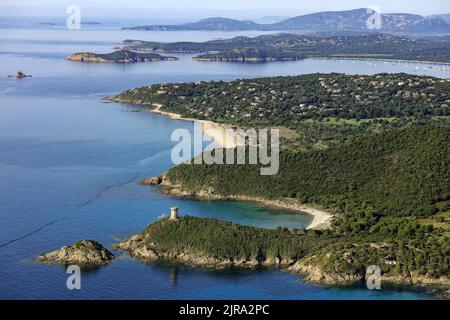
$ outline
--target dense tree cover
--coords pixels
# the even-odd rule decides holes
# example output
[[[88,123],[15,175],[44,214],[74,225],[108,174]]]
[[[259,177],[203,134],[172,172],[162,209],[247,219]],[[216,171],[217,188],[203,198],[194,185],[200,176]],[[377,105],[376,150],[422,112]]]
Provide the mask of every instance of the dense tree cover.
[[[228,82],[218,81],[172,84],[161,84],[128,90],[117,96],[121,101],[133,103],[158,103],[163,105],[162,110],[178,113],[186,117],[204,119],[241,125],[280,125],[296,129],[305,120],[322,120],[328,117],[344,119],[412,118],[421,119],[432,116],[450,116],[450,80],[403,74],[379,74],[372,76],[361,76],[338,74],[311,74],[302,76],[264,78],[241,80]]]
[[[428,125],[409,128],[392,129],[358,138],[351,142],[320,151],[296,153],[284,150],[281,155],[279,175],[273,176],[260,176],[257,166],[243,165],[179,165],[168,172],[168,179],[191,190],[212,189],[219,193],[248,195],[268,198],[295,197],[302,202],[318,203],[330,208],[338,209],[332,227],[318,235],[302,234],[295,230],[289,232],[283,228],[264,232],[248,227],[239,227],[208,221],[199,224],[199,229],[186,231],[176,226],[171,232],[166,228],[158,233],[151,227],[156,240],[163,239],[168,247],[179,243],[187,243],[197,250],[221,256],[226,249],[226,257],[240,257],[262,253],[254,248],[264,248],[263,253],[274,254],[273,247],[280,248],[285,257],[295,259],[307,257],[311,264],[317,264],[325,271],[332,273],[362,275],[369,264],[381,266],[384,275],[408,276],[412,273],[436,278],[450,275],[450,258],[449,219],[439,215],[433,217],[445,228],[435,227],[422,221],[422,217],[433,216],[450,208],[450,127]],[[226,248],[222,250],[222,243],[227,243]],[[256,237],[252,232],[262,235]]]
[[[284,51],[273,49],[244,48],[235,48],[230,50],[226,50],[219,53],[211,53],[199,55],[193,58],[196,60],[201,61],[224,61],[247,62],[258,62],[281,61],[288,61],[299,60],[307,57],[302,53],[291,51]]]
[[[112,98],[122,102],[145,104],[162,104],[161,110],[177,113],[188,118],[205,119],[245,127],[273,126],[286,127],[298,133],[283,140],[282,147],[297,150],[318,149],[348,141],[354,137],[389,128],[405,127],[429,123],[438,124],[448,124],[450,112],[450,80],[402,74],[381,74],[370,76],[357,76],[338,74],[312,74],[290,77],[278,77],[240,80],[228,82],[217,81],[171,84],[161,84],[128,90]]]
[[[445,38],[440,39],[430,38],[415,38],[382,34],[359,35],[349,36],[342,35],[338,36],[324,37],[282,33],[278,34],[264,35],[252,38],[243,36],[222,40],[214,40],[203,42],[186,42],[166,43],[135,40],[127,40],[123,42],[125,49],[141,51],[154,51],[200,53],[210,52],[207,56],[199,56],[204,59],[217,60],[235,60],[236,50],[241,50],[245,58],[261,58],[261,54],[270,52],[273,60],[287,60],[285,55],[294,56],[298,58],[309,57],[322,57],[345,56],[398,59],[449,62],[450,42]]]
[[[147,60],[164,60],[168,59],[175,60],[178,58],[172,57],[162,56],[158,54],[152,53],[142,53],[123,50],[119,50],[111,53],[103,54],[96,54],[96,56],[109,60],[115,61],[122,60],[142,61]]]
[[[239,260],[240,259],[251,259],[256,257],[275,258],[281,256],[281,257],[300,258],[305,252],[315,245],[315,239],[318,237],[312,233],[306,237],[293,237],[291,232],[287,229],[279,228],[274,230],[255,228],[218,220],[185,216],[175,222],[163,218],[159,222],[149,225],[144,232],[148,237],[148,241],[158,243],[158,248],[164,250],[184,252],[187,248],[199,254],[206,253],[214,253],[215,256],[222,258]]]
[[[186,84],[163,84],[128,90],[114,98],[118,101],[145,104],[162,104],[162,110],[178,113],[186,117],[211,120],[242,126],[278,126],[293,129],[300,135],[294,139],[298,144],[280,153],[280,170],[276,176],[261,176],[259,165],[193,165],[183,164],[169,170],[167,177],[172,182],[194,191],[209,189],[223,195],[243,195],[267,198],[292,197],[304,203],[316,203],[338,212],[331,229],[318,234],[310,234],[282,229],[274,230],[263,230],[200,218],[183,218],[177,223],[160,220],[146,230],[150,240],[171,248],[215,255],[224,258],[273,257],[281,253],[285,259],[309,258],[327,271],[358,275],[370,264],[380,265],[385,273],[407,275],[412,272],[433,277],[449,276],[450,241],[448,232],[449,220],[446,215],[450,207],[450,173],[449,80],[401,74],[382,74],[371,76],[353,76],[337,74],[314,74],[295,77],[281,77],[223,82],[201,82]],[[325,142],[327,148],[302,148],[308,140],[310,145]]]
[[[355,275],[364,275],[367,267],[374,264],[382,268],[383,275],[408,276],[413,272],[419,275],[435,278],[450,276],[450,254],[449,239],[439,231],[427,226],[419,226],[420,233],[410,233],[399,238],[394,235],[379,234],[375,236],[361,232],[343,235],[333,230],[322,232],[309,232],[279,228],[272,230],[250,227],[213,219],[186,216],[174,221],[164,218],[148,226],[143,232],[144,238],[150,246],[156,244],[159,250],[189,254],[193,256],[209,256],[232,261],[268,260],[291,264],[306,258],[310,264],[317,265],[325,272],[334,274]],[[391,223],[385,218],[378,223],[391,227]],[[373,240],[383,243],[374,245]]]
[[[273,176],[260,176],[259,165],[195,165],[183,164],[169,170],[168,177],[171,181],[183,184],[187,189],[196,190],[211,188],[220,194],[256,196],[267,198],[289,197],[298,199],[303,202],[317,203],[330,207],[336,207],[341,211],[348,213],[342,227],[346,230],[362,230],[383,215],[408,216],[429,216],[437,211],[436,202],[450,200],[450,128],[439,126],[419,126],[414,128],[385,130],[380,133],[360,137],[351,142],[335,146],[329,149],[298,153],[284,150],[280,155],[280,168],[278,174]]]
[[[258,229],[209,219],[186,217],[177,222],[162,220],[150,225],[146,231],[149,241],[162,244],[163,249],[211,255],[227,259],[278,258],[290,261],[306,259],[328,273],[351,275],[362,275],[371,263],[380,266],[384,275],[407,277],[412,273],[435,278],[450,276],[450,246],[448,213],[436,214],[450,209],[450,127],[428,126],[386,130],[380,133],[360,137],[351,142],[320,151],[297,153],[286,151],[281,154],[279,174],[273,177],[260,175],[257,166],[243,165],[179,165],[168,172],[168,180],[191,190],[213,189],[218,193],[233,195],[239,194],[269,198],[294,197],[303,202],[314,202],[338,210],[331,229],[318,232],[309,232],[279,228],[275,230]],[[430,217],[441,223],[439,228],[423,222],[423,217]]]
[[[163,56],[155,53],[146,53],[134,52],[126,50],[119,50],[109,53],[103,54],[99,54],[86,52],[73,54],[68,57],[69,60],[79,60],[78,56],[82,56],[80,61],[95,61],[95,59],[101,59],[105,61],[114,62],[138,62],[149,61],[172,60],[178,60],[178,58],[174,57]]]

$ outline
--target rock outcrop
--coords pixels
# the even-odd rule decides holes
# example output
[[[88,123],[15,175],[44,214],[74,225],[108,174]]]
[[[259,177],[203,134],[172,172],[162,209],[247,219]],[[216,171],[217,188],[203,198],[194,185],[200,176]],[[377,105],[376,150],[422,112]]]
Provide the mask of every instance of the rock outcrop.
[[[293,264],[287,268],[287,271],[304,275],[304,280],[313,283],[333,285],[337,284],[341,285],[350,284],[360,281],[362,281],[366,278],[364,274],[345,273],[333,272],[329,272],[325,270],[317,264],[311,263],[310,259],[307,257]]]
[[[152,261],[160,259],[160,255],[157,253],[155,245],[151,243],[149,245],[145,240],[145,236],[138,234],[140,235],[134,235],[118,243],[113,244],[112,247],[115,249],[126,251],[131,255],[137,258],[144,260],[148,260]]]
[[[142,185],[160,185],[163,181],[163,176],[154,176],[156,177],[145,178],[140,180],[139,183]]]
[[[114,259],[114,255],[100,244],[97,242],[90,240],[82,240],[74,243],[73,245],[65,246],[58,250],[45,254],[43,254],[37,257],[37,261],[45,263],[76,264],[87,265],[101,265],[109,263]]]
[[[214,269],[221,269],[229,267],[248,267],[252,268],[261,265],[275,265],[267,261],[264,263],[255,259],[243,260],[221,259],[220,258],[204,254],[198,254],[190,251],[164,250],[160,248],[157,244],[151,242],[142,234],[132,236],[112,245],[114,249],[126,251],[127,253],[136,258],[148,262],[153,262],[161,260],[175,260],[193,266],[201,266]]]
[[[12,75],[8,76],[11,78],[14,77],[18,79],[26,78],[29,77],[33,77],[30,75],[28,75],[22,72],[22,71],[18,71],[14,74],[16,75]]]

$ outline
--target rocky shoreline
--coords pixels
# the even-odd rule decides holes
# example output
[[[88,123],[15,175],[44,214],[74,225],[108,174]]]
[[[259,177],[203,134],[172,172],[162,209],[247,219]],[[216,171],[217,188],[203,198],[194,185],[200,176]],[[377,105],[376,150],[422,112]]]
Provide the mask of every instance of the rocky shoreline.
[[[310,205],[301,204],[295,199],[284,198],[282,199],[265,199],[260,197],[256,197],[241,195],[225,195],[216,193],[213,189],[195,190],[188,190],[181,185],[172,183],[164,173],[163,175],[140,180],[141,185],[159,185],[163,193],[169,196],[180,198],[193,198],[198,200],[215,201],[242,201],[255,202],[263,205],[269,207],[281,209],[285,209],[300,213],[312,215],[313,219],[307,229],[326,229],[330,227],[334,214]]]
[[[323,267],[318,256],[308,254],[298,257],[280,254],[275,255],[266,253],[251,255],[246,258],[230,257],[226,258],[204,251],[199,251],[189,246],[183,246],[182,249],[169,246],[162,240],[155,240],[154,229],[150,228],[158,224],[163,226],[163,233],[178,225],[181,221],[166,218],[162,218],[150,225],[141,233],[127,237],[116,243],[112,244],[113,249],[122,251],[139,260],[148,263],[169,261],[182,263],[186,265],[216,270],[231,268],[253,269],[259,267],[275,268],[287,272],[302,275],[305,282],[323,285],[330,285],[346,286],[366,281],[366,273],[357,270],[343,271],[336,269],[329,270]],[[69,246],[65,246],[60,249],[37,257],[35,261],[46,264],[53,263],[66,265],[71,264],[82,266],[101,266],[113,262],[115,256],[107,249],[97,242],[90,240],[80,240]],[[437,279],[412,273],[405,275],[382,275],[382,285],[399,285],[425,288],[433,294],[439,297],[450,297],[450,280],[443,277]],[[195,223],[197,228],[202,228],[202,218],[191,217]],[[302,236],[313,235],[313,231],[307,231]]]
[[[220,270],[228,268],[232,268],[253,269],[259,267],[276,268],[286,272],[302,275],[304,282],[312,283],[320,285],[330,285],[346,286],[366,281],[366,272],[341,272],[336,270],[330,271],[325,270],[317,263],[316,256],[306,256],[300,259],[296,259],[292,257],[283,257],[279,256],[273,257],[260,256],[243,259],[221,258],[217,256],[206,253],[200,253],[190,249],[183,250],[167,249],[161,248],[159,243],[151,242],[149,235],[144,232],[124,239],[117,243],[113,244],[113,249],[125,251],[131,256],[147,263],[151,263],[169,261],[176,262],[195,267],[200,267],[215,270]],[[450,280],[445,278],[436,279],[426,276],[421,276],[412,272],[410,275],[400,275],[396,276],[388,275],[382,275],[382,281],[383,285],[392,285],[411,286],[417,288],[424,288],[439,297],[450,297]]]
[[[366,262],[357,266],[361,261],[357,261],[352,255],[352,251],[358,244],[353,245],[349,242],[349,248],[345,247],[342,252],[334,252],[332,247],[327,247],[323,250],[310,249],[300,256],[295,257],[278,255],[251,255],[244,259],[239,255],[216,255],[217,250],[199,250],[200,246],[196,248],[179,246],[177,241],[166,242],[167,238],[161,236],[155,240],[146,229],[143,233],[131,236],[113,245],[113,249],[125,251],[131,256],[146,262],[171,261],[177,261],[188,265],[214,269],[222,269],[231,267],[246,268],[266,267],[277,268],[285,271],[303,275],[305,281],[325,285],[350,285],[356,282],[364,281],[366,277],[364,266]],[[189,190],[183,186],[169,180],[166,174],[141,180],[140,184],[159,186],[164,194],[175,197],[188,198],[193,198],[201,200],[228,200],[251,201],[274,207],[287,209],[299,212],[310,213],[314,218],[308,229],[326,229],[330,227],[333,215],[320,209],[298,203],[295,199],[283,199],[269,200],[262,198],[237,195],[227,195],[219,194],[212,189]],[[414,271],[399,274],[394,270],[381,276],[383,283],[430,288],[439,286],[439,293],[445,292],[445,296],[450,296],[450,280],[446,278],[433,278],[428,275],[420,275]],[[156,108],[150,111],[167,115],[173,119],[196,121],[193,119],[184,119],[178,114],[161,111],[161,105],[139,101],[128,101],[115,96],[107,99],[117,102],[152,105]],[[381,264],[392,264],[385,252],[381,249],[377,262]],[[323,231],[309,230],[300,230],[299,236],[315,233],[322,235]],[[213,241],[212,233],[204,235],[200,242]],[[327,259],[334,254],[345,258],[340,260]],[[164,218],[151,225],[159,224]],[[199,234],[202,226],[197,226]],[[316,241],[320,241],[323,237],[317,237]],[[368,246],[371,244],[363,243],[362,245]],[[356,258],[364,258],[364,254]],[[343,265],[334,265],[335,262]],[[164,228],[164,232],[170,230]]]
[[[103,265],[112,262],[114,255],[99,243],[92,240],[82,240],[76,242],[73,244],[68,246],[64,246],[60,249],[49,253],[39,255],[36,259],[38,262],[45,263],[71,264],[90,265]]]
[[[145,236],[141,234],[137,234],[125,239],[120,242],[113,244],[114,249],[125,251],[130,255],[145,262],[170,261],[177,261],[192,266],[218,270],[235,267],[236,268],[251,268],[260,267],[279,268],[289,272],[301,274],[310,282],[324,284],[348,284],[362,280],[360,276],[351,275],[329,274],[301,260],[299,261],[279,257],[266,259],[222,259],[215,256],[204,254],[197,254],[189,252],[177,251],[169,251],[159,250],[157,244],[153,243],[148,244],[145,240]]]

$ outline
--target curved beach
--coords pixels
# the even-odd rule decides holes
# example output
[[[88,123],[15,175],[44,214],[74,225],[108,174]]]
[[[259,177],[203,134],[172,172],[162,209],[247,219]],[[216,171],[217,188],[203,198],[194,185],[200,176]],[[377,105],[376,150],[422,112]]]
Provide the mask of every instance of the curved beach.
[[[318,229],[329,228],[331,223],[332,214],[321,209],[314,208],[314,207],[302,204],[298,204],[297,201],[290,201],[293,199],[273,200],[268,200],[261,198],[257,198],[242,196],[227,197],[237,200],[250,201],[261,203],[270,207],[275,207],[294,211],[311,215],[313,219],[307,229]],[[156,107],[150,111],[160,114],[165,115],[172,119],[177,120],[190,121],[202,124],[202,132],[223,148],[232,148],[243,145],[239,143],[241,140],[230,139],[226,132],[226,130],[232,127],[213,122],[208,120],[199,120],[187,118],[183,118],[180,114],[160,110],[162,106],[161,104],[152,104]]]

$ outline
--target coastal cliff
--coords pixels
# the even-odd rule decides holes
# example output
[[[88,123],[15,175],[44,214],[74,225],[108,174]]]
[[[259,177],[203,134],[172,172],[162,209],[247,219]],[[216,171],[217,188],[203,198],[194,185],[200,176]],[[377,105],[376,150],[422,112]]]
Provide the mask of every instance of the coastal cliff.
[[[175,57],[163,56],[158,54],[150,53],[138,53],[130,51],[124,50],[120,50],[111,53],[105,54],[99,54],[87,52],[75,53],[68,56],[67,60],[73,61],[84,62],[107,63],[134,63],[139,62],[162,61],[175,61],[179,59]]]

